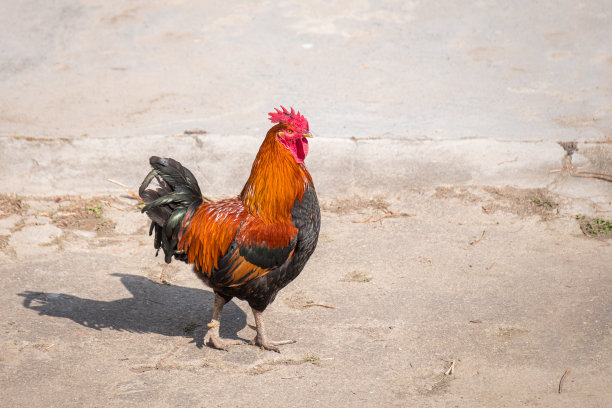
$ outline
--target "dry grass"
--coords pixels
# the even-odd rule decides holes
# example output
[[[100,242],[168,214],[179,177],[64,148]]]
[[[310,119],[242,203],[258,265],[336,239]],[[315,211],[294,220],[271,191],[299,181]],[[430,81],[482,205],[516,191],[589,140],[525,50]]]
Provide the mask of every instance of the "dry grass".
[[[28,207],[26,203],[18,196],[11,194],[0,194],[0,218],[3,218],[13,214],[21,214],[25,212]]]
[[[601,218],[588,217],[584,215],[577,215],[576,218],[579,224],[581,229],[584,234],[590,237],[603,238],[612,238],[612,220],[608,220]]]
[[[111,220],[104,218],[104,206],[100,204],[100,200],[94,199],[86,199],[70,198],[69,204],[65,206],[59,211],[52,215],[53,223],[58,227],[64,229],[74,229],[88,231],[95,231],[101,234],[109,234],[115,229],[115,222]]]
[[[500,188],[494,187],[474,187],[438,187],[433,197],[439,199],[459,199],[465,202],[480,204],[484,212],[488,214],[492,214],[499,211],[515,214],[522,217],[538,215],[545,220],[557,215],[558,203],[558,198],[552,193],[545,189],[521,189],[508,186]]]

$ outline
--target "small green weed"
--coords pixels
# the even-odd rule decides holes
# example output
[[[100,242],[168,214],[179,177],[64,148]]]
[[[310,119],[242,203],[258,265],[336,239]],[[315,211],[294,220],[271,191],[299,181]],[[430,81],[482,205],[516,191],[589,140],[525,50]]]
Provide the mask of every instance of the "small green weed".
[[[612,220],[608,220],[601,218],[596,218],[588,217],[582,214],[575,217],[577,219],[581,229],[585,235],[590,236],[599,237],[603,237],[612,236]]]
[[[347,281],[366,283],[372,281],[372,277],[365,272],[356,270],[346,275],[346,277],[342,280]]]
[[[102,218],[102,209],[100,205],[97,205],[93,206],[87,206],[85,210],[93,212],[96,218]]]
[[[305,357],[304,356],[304,361],[308,362],[315,363],[319,361],[320,361],[320,357],[313,354],[310,354]]]

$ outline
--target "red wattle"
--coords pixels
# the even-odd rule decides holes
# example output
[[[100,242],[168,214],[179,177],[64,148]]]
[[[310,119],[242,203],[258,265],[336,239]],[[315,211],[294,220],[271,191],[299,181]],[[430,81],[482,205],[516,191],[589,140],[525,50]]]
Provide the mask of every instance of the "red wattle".
[[[294,158],[297,163],[302,163],[305,159],[308,152],[308,140],[304,137],[300,137],[292,139],[283,138],[279,138],[279,140],[292,154]]]

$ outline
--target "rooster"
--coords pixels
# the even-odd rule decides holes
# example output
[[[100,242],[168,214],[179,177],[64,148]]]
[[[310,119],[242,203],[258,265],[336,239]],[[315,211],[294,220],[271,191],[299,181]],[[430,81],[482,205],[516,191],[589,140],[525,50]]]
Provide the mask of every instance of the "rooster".
[[[281,107],[268,115],[274,125],[267,133],[254,161],[250,175],[239,196],[214,202],[202,196],[198,183],[192,173],[175,160],[168,158],[150,157],[152,169],[140,186],[139,193],[146,205],[142,210],[152,219],[149,235],[154,234],[154,249],[163,249],[166,264],[174,258],[194,265],[194,270],[214,292],[215,296],[212,318],[203,342],[216,348],[223,349],[243,341],[223,338],[218,335],[223,306],[234,297],[247,301],[252,309],[256,326],[256,337],[250,342],[264,349],[279,352],[278,346],[294,341],[269,341],[266,336],[262,315],[267,306],[273,302],[278,292],[298,276],[315,249],[320,229],[320,209],[313,181],[304,163],[308,150],[309,124],[301,113]],[[153,179],[157,180],[159,188],[148,188]]]

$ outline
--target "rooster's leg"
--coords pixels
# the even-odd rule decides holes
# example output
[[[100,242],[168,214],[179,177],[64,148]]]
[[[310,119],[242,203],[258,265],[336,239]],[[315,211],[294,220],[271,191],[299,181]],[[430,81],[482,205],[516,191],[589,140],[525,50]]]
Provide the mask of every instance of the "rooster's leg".
[[[275,346],[281,345],[295,343],[295,340],[272,341],[268,341],[266,338],[264,326],[262,316],[263,312],[252,308],[255,320],[257,333],[255,338],[252,340],[251,344],[257,345],[264,349],[274,351],[280,353],[279,348]]]
[[[223,297],[215,293],[214,307],[211,322],[206,325],[210,328],[209,329],[204,338],[204,343],[212,345],[215,348],[224,350],[233,345],[242,344],[243,342],[239,340],[225,339],[220,337],[219,333],[221,314],[226,301]]]

